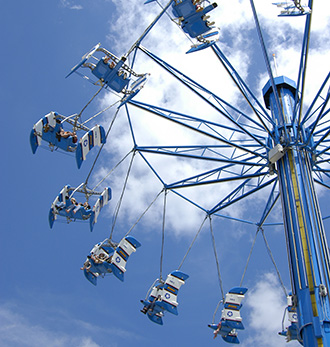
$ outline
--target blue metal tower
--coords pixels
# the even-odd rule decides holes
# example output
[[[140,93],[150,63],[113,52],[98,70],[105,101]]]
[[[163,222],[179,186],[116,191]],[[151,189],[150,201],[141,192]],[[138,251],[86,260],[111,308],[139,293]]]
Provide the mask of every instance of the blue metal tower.
[[[294,82],[282,76],[274,79],[279,99],[281,110],[278,110],[275,100],[275,95],[269,81],[264,88],[263,93],[266,105],[271,111],[276,125],[274,132],[276,136],[274,142],[274,148],[270,152],[270,162],[276,163],[280,187],[283,214],[287,244],[287,248],[290,267],[294,302],[297,307],[300,333],[305,346],[328,346],[330,342],[329,297],[329,250],[326,239],[312,175],[313,155],[305,147],[311,148],[313,145],[309,136],[310,131],[294,122],[294,111],[296,86]]]

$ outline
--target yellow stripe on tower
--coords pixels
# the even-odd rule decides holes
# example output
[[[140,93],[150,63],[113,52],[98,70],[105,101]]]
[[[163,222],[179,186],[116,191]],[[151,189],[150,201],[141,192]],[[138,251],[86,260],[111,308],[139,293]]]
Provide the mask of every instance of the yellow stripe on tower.
[[[313,273],[309,255],[308,246],[307,234],[305,228],[305,221],[303,211],[301,204],[300,192],[299,191],[298,184],[293,157],[292,150],[287,151],[290,165],[290,169],[293,186],[295,201],[296,208],[298,219],[300,235],[303,249],[304,259],[308,284],[311,300],[314,318],[318,316],[318,313],[316,301],[314,289]],[[318,338],[317,341],[319,347],[323,346],[323,342],[322,338]]]

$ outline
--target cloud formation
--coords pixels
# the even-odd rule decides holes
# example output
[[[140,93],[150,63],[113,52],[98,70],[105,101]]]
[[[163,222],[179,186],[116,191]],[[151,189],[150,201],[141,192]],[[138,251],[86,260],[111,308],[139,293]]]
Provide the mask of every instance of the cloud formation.
[[[205,87],[217,93],[230,104],[242,106],[242,98],[210,49],[188,55],[184,54],[189,48],[191,43],[180,29],[165,14],[143,41],[143,45]],[[221,28],[219,46],[242,77],[246,79],[263,104],[261,91],[268,78],[256,34],[255,26],[249,2],[237,0],[224,0],[210,13],[211,17]],[[295,79],[298,71],[305,17],[295,18],[278,18],[279,10],[269,2],[256,0],[255,4],[270,56],[276,52],[278,72]],[[138,52],[135,67],[136,72],[147,72],[151,74],[145,87],[136,98],[147,103],[158,105],[206,119],[219,121],[219,115],[204,102],[195,98],[191,92],[181,87],[179,83],[154,64],[145,56]],[[124,54],[144,31],[161,10],[156,2],[146,5],[134,0],[128,8],[124,1],[113,1],[117,11],[117,15],[110,25],[107,45],[113,48],[118,55]],[[197,137],[196,133],[174,126],[170,122],[161,120],[156,116],[144,113],[134,108],[130,108],[135,136],[138,145],[182,145],[211,143],[205,138]],[[156,171],[166,184],[214,167],[210,162],[190,161],[158,155],[148,157]],[[127,205],[127,216],[137,208],[133,202],[137,199],[147,205],[148,197],[147,190],[150,194],[156,178],[150,169],[141,161],[136,165],[137,173],[131,172],[132,187],[129,191],[132,203]],[[111,135],[113,152],[121,157],[129,150],[127,144],[133,145],[129,133],[123,133],[126,120],[122,117],[117,128]],[[216,187],[212,186],[183,192],[190,200],[198,202],[207,209],[215,205]],[[326,59],[330,50],[324,47],[320,51],[316,46],[310,50],[309,68],[313,71],[322,65],[326,71]],[[330,16],[319,4],[314,10],[313,14],[316,24],[312,32],[312,38],[317,39],[326,35],[319,25],[320,21],[328,23]],[[311,72],[306,76],[319,76],[309,80],[305,101],[310,101],[324,74]],[[241,204],[225,213],[240,219],[251,212]],[[221,184],[221,197],[234,190],[234,183]],[[181,231],[185,229],[181,222],[182,218],[170,219],[170,223]],[[197,222],[191,209],[187,215],[186,222],[193,221],[192,225]],[[147,183],[143,191],[138,188],[142,176]],[[109,104],[112,97],[106,96],[103,101],[104,106]],[[174,210],[184,212],[185,208],[180,208],[177,201]],[[228,138],[233,134],[229,131],[222,133]],[[260,195],[261,200],[266,201],[267,193]],[[130,23],[123,30],[122,22]],[[113,182],[116,187],[117,180],[114,174]],[[117,177],[123,176],[122,171]],[[220,122],[227,122],[221,118]]]
[[[287,346],[287,343],[284,337],[278,335],[278,332],[282,330],[281,324],[286,304],[286,299],[277,277],[272,273],[265,273],[255,284],[253,288],[250,292],[247,292],[246,301],[244,304],[244,310],[242,314],[247,316],[244,323],[247,330],[249,330],[249,337],[242,342],[242,346],[246,347],[255,346],[261,346],[274,347]],[[300,346],[300,344],[296,341],[291,341],[289,346]],[[286,319],[284,327],[288,327],[288,322]]]
[[[73,2],[75,1],[67,0],[61,0],[61,5],[66,8],[68,8],[72,10],[82,10],[83,8],[83,6],[82,5],[78,5]]]
[[[7,305],[0,305],[0,320],[2,323],[0,327],[0,342],[1,346],[11,347],[18,346],[31,347],[44,345],[51,347],[79,346],[86,347],[101,347],[91,337],[84,334],[70,335],[66,332],[47,328],[45,324],[36,323],[27,318],[23,313],[19,313],[18,306]]]

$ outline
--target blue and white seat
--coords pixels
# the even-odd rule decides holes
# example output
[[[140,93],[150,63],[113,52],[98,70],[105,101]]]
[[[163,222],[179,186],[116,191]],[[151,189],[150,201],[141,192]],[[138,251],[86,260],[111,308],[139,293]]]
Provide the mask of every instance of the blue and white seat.
[[[97,279],[99,276],[103,277],[107,274],[113,273],[119,280],[124,281],[124,274],[126,271],[126,264],[129,257],[141,244],[133,236],[126,236],[117,244],[108,239],[95,245],[87,257],[83,267],[85,277],[93,284],[97,286]]]
[[[90,227],[90,231],[92,231],[101,210],[103,206],[105,206],[111,198],[111,188],[108,187],[103,190],[102,193],[93,193],[99,195],[99,196],[95,204],[92,209],[88,204],[79,204],[74,202],[73,199],[72,192],[76,189],[69,186],[71,185],[66,185],[60,192],[53,202],[50,209],[48,218],[50,227],[52,228],[56,219],[60,216],[65,218],[69,222],[73,221],[80,220],[84,221],[89,220]]]
[[[240,314],[240,310],[242,306],[242,301],[247,290],[247,288],[239,287],[234,287],[226,294],[225,298],[224,307],[222,311],[220,323],[216,324],[211,324],[208,326],[214,330],[215,338],[219,333],[225,342],[231,343],[238,344],[239,340],[237,336],[237,330],[245,330],[242,322],[242,318]]]
[[[162,319],[165,311],[169,312],[175,315],[178,315],[178,311],[177,308],[178,304],[177,299],[178,292],[181,287],[189,277],[188,275],[177,270],[170,273],[167,277],[165,281],[157,280],[148,296],[146,300],[141,300],[144,306],[141,312],[145,313],[151,321],[158,324],[163,325],[163,321]]]
[[[34,125],[30,135],[30,143],[32,151],[35,155],[38,147],[42,144],[42,140],[48,143],[51,149],[59,149],[68,152],[75,152],[76,160],[78,168],[80,168],[90,150],[95,146],[100,146],[106,142],[106,137],[104,128],[99,125],[95,125],[91,130],[86,127],[78,124],[76,131],[83,130],[84,134],[78,142],[78,137],[70,135],[66,137],[61,136],[61,130],[65,131],[64,127],[70,117],[65,117],[57,113],[52,111],[42,118]]]

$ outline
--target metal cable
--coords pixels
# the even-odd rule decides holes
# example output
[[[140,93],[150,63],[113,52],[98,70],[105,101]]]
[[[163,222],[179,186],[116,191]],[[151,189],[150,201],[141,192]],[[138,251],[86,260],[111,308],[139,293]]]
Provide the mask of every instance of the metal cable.
[[[168,191],[165,188],[164,195],[164,199],[163,214],[162,231],[161,248],[160,266],[160,280],[162,280],[162,270],[163,264],[164,250],[165,232],[165,225],[166,207],[166,200]]]
[[[284,312],[282,320],[282,331],[286,330],[284,328],[284,326],[285,319],[287,308],[287,306],[284,311]]]
[[[109,177],[112,172],[125,160],[129,155],[130,154],[135,150],[133,149],[125,155],[115,166],[112,170],[110,170],[106,176],[93,188],[93,192],[105,179],[106,181],[107,177]]]
[[[273,264],[277,273],[281,286],[284,292],[286,298],[288,295],[288,294],[281,278],[280,273],[278,269],[274,259],[270,248],[265,236],[264,231],[262,227],[260,227],[267,250]]]
[[[261,28],[253,0],[250,0],[250,2],[252,10],[258,36],[262,51],[264,59],[270,80],[270,81],[273,91],[276,106],[280,115],[281,120],[282,120],[284,125],[285,125],[285,121],[281,105],[279,98],[278,91],[276,87],[269,59],[268,54],[262,33]],[[286,131],[284,135],[286,140],[287,140],[287,134]]]
[[[306,46],[304,45],[303,49],[304,48],[306,47],[305,52],[305,58],[303,72],[301,78],[302,76],[301,94],[300,99],[300,105],[298,121],[298,131],[301,125],[301,121],[303,108],[304,93],[305,87],[305,80],[306,76],[307,64],[309,49],[310,35],[311,29],[312,11],[306,19],[306,27],[305,32],[308,27],[308,29],[306,41]],[[313,0],[311,2],[311,10],[313,6]],[[297,98],[298,96],[298,88],[297,90]],[[302,66],[300,65],[300,71]],[[300,75],[298,81],[298,83],[300,79]],[[301,60],[301,64],[302,64],[302,58]]]
[[[149,205],[141,215],[138,219],[129,230],[125,235],[126,236],[130,234],[130,233],[133,229],[138,223],[147,212],[154,203],[158,198],[160,195],[164,190],[164,189],[160,191],[155,198]]]
[[[93,100],[100,92],[103,89],[104,85],[101,85],[101,87],[99,89],[90,100],[82,109],[78,115],[77,116],[75,122],[75,124],[80,117],[81,119],[81,116],[83,112]]]
[[[203,226],[207,218],[207,216],[206,216],[203,221],[193,240],[184,257],[183,258],[183,259],[178,268],[179,271],[182,266],[193,245],[195,241],[197,238],[197,237],[202,229]]]
[[[252,246],[250,250],[250,251],[247,261],[240,283],[240,287],[242,287],[242,285],[247,269],[252,253],[254,246],[255,245],[257,236],[260,229],[259,227],[256,232]]]
[[[220,300],[217,305],[213,315],[212,322],[213,325],[214,323],[216,314],[220,305],[223,301],[224,300]]]
[[[80,124],[84,125],[93,119],[106,111],[121,101],[122,100],[119,100],[114,103],[108,106],[104,109],[100,111],[93,116],[86,120],[86,121]]]
[[[112,238],[112,236],[114,229],[116,221],[123,198],[126,188],[129,176],[132,166],[134,157],[135,157],[136,152],[134,150],[133,153],[129,166],[126,176],[124,184],[121,195],[118,202],[116,207],[111,230],[110,235],[110,241]]]
[[[89,178],[93,170],[101,152],[106,142],[105,140],[105,143],[102,144],[97,155],[89,172],[86,179],[85,184],[86,185],[87,185]],[[117,110],[110,124],[107,132],[106,135],[105,139],[107,140],[108,136],[116,118],[119,111],[119,108],[117,108]]]
[[[223,302],[224,300],[224,294],[222,282],[220,271],[220,268],[217,254],[216,249],[215,241],[214,236],[212,225],[211,216],[209,216],[210,224],[210,228],[212,239],[214,253],[217,267],[218,276],[219,282],[222,298]]]

